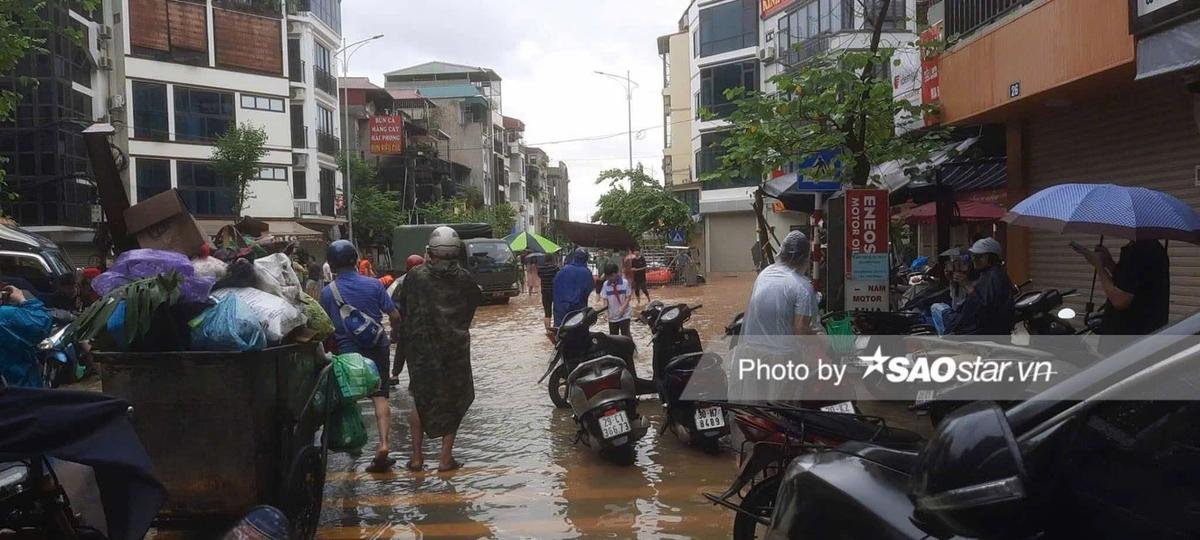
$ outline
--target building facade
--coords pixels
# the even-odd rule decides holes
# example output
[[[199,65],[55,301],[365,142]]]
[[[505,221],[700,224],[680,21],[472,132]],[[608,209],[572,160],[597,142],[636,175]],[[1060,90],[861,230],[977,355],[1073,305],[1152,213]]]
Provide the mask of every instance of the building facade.
[[[506,150],[508,154],[508,177],[509,181],[507,193],[508,200],[516,213],[516,219],[515,230],[535,231],[535,212],[533,208],[536,198],[529,193],[528,176],[528,161],[524,138],[525,124],[519,119],[504,116],[503,123],[505,134]]]
[[[540,234],[544,234],[550,230],[551,216],[550,182],[548,177],[549,157],[542,149],[534,147],[526,147],[526,191],[531,207],[532,230]]]
[[[563,162],[559,161],[557,166],[546,168],[548,207],[547,222],[551,224],[555,221],[570,221],[569,204],[569,186],[570,180],[568,166]]]

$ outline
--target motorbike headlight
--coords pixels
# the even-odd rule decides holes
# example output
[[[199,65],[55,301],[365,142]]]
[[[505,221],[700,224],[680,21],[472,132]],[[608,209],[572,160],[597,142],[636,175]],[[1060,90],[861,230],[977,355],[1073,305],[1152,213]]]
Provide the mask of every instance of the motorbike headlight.
[[[678,318],[681,314],[681,310],[677,307],[666,310],[660,315],[659,320],[661,322],[671,322]]]
[[[573,327],[578,325],[582,323],[584,316],[584,312],[580,311],[571,315],[562,323],[562,327]]]
[[[1076,311],[1071,308],[1063,308],[1057,312],[1057,318],[1064,320],[1071,320],[1075,318],[1077,314]]]

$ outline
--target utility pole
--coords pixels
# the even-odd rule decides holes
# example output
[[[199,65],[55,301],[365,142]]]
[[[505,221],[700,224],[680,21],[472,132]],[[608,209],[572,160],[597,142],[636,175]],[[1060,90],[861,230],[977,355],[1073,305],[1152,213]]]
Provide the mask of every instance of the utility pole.
[[[347,223],[347,230],[348,240],[354,242],[352,209],[353,203],[351,185],[350,151],[349,146],[350,138],[349,134],[350,130],[348,104],[348,89],[340,88],[343,117],[343,123],[346,132],[342,133],[344,161],[344,186]],[[349,59],[358,49],[349,52],[350,47],[360,47],[371,41],[382,38],[384,34],[379,34],[345,46],[345,38],[343,38],[343,48],[338,52],[342,53],[343,59],[342,63],[343,81],[348,77],[348,67]]]
[[[624,83],[626,91],[628,129],[628,142],[629,170],[633,170],[633,140],[632,117],[632,90],[640,86],[631,79],[631,72],[627,69],[627,74],[623,76],[618,75],[601,71],[595,71],[596,74],[611,78]]]

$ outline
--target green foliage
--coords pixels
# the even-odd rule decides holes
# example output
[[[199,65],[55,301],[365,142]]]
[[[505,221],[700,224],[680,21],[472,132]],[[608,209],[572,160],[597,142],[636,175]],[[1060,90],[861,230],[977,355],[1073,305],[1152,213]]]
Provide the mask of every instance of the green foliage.
[[[242,123],[231,127],[214,142],[213,167],[218,175],[232,180],[235,188],[234,216],[242,216],[247,203],[253,196],[249,191],[249,184],[258,174],[261,167],[260,161],[267,153],[265,146],[267,135],[265,130],[248,123]]]
[[[490,224],[494,234],[500,237],[507,235],[512,229],[516,221],[516,210],[508,203],[502,203],[488,207],[481,204],[475,206],[469,192],[467,196],[445,198],[422,205],[415,212],[422,223],[486,223]]]
[[[376,167],[361,157],[352,153],[349,160],[349,166],[352,189],[356,189],[356,186],[361,186],[372,185],[378,175],[378,171]],[[347,160],[345,151],[339,153],[337,160],[339,170],[345,175]]]
[[[98,343],[102,348],[106,345],[115,345],[122,350],[129,350],[149,331],[156,315],[160,315],[160,308],[171,305],[178,301],[180,293],[179,287],[184,279],[179,273],[173,271],[128,283],[113,290],[84,310],[72,325],[73,336],[68,340],[72,342],[85,342],[100,338],[104,338]],[[125,312],[123,341],[116,342],[107,333],[107,323],[121,301],[125,302]]]
[[[692,223],[689,207],[647,175],[640,165],[636,169],[628,170],[613,169],[604,171],[598,176],[597,183],[607,182],[613,187],[597,200],[597,210],[592,217],[592,221],[624,227],[637,239],[647,232],[663,235],[673,229],[689,229]],[[629,183],[629,189],[620,184],[626,179]]]
[[[353,205],[354,231],[355,237],[361,241],[374,241],[381,237],[386,244],[389,233],[395,226],[405,223],[407,215],[403,210],[400,200],[400,194],[395,192],[383,192],[373,186],[360,184],[353,189]]]

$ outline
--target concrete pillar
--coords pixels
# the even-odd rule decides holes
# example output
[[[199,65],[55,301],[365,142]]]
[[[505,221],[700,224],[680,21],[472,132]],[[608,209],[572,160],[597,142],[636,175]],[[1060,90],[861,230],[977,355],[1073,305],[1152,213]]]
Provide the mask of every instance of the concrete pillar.
[[[1029,195],[1028,167],[1025,160],[1026,150],[1025,124],[1021,119],[1015,119],[1006,124],[1007,181],[1008,203],[1010,208],[1024,199]],[[1021,283],[1030,278],[1030,230],[1023,227],[1006,227],[1006,258],[1010,277],[1014,283]]]

